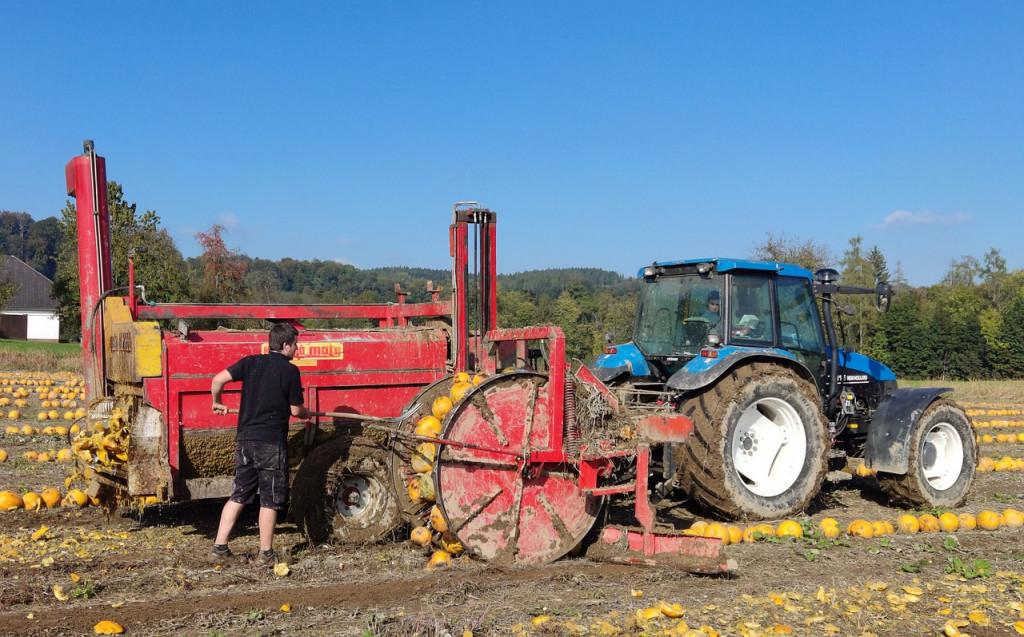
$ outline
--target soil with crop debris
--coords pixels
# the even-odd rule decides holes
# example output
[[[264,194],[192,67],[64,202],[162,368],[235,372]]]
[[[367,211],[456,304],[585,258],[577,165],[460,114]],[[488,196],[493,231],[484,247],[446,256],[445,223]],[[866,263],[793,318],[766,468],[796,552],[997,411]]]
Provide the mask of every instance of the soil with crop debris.
[[[532,568],[500,568],[461,558],[449,568],[424,570],[428,554],[405,540],[359,547],[306,545],[292,522],[280,524],[275,545],[291,562],[286,576],[252,562],[257,546],[256,510],[246,510],[230,546],[240,556],[222,566],[207,561],[223,500],[172,504],[106,515],[94,507],[0,512],[0,635],[86,635],[100,620],[115,620],[130,635],[464,635],[623,635],[686,634],[687,629],[702,629],[705,635],[942,635],[1017,635],[1024,627],[1024,527],[889,536],[866,539],[810,537],[736,544],[725,549],[739,567],[727,576],[694,575],[667,567],[608,564],[574,556]],[[888,505],[874,478],[834,471],[805,518],[809,528],[825,517],[836,518],[843,530],[852,519],[896,521],[906,511]],[[64,486],[68,465],[25,461],[21,454],[57,443],[44,437],[6,435],[0,441],[11,457],[0,465],[0,488],[21,491]],[[1024,508],[1024,471],[980,472],[969,500],[957,513]],[[685,529],[696,519],[684,506],[659,506],[658,521]],[[982,444],[982,455],[1020,457],[1024,443]],[[681,617],[643,612],[661,601],[682,606]],[[626,501],[618,515],[631,513]]]

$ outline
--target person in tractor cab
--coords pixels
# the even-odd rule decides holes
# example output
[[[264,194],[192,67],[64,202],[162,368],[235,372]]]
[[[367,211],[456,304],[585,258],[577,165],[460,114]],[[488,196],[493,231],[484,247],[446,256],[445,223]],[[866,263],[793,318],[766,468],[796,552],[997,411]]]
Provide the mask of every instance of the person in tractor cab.
[[[712,290],[708,294],[704,310],[700,316],[709,322],[709,328],[716,327],[720,319],[720,294],[718,290]]]
[[[259,494],[259,553],[256,560],[260,566],[273,565],[278,560],[273,548],[273,539],[278,513],[286,510],[289,493],[287,454],[287,440],[289,417],[308,418],[310,414],[303,404],[303,395],[299,370],[291,361],[297,350],[298,329],[287,323],[276,323],[269,332],[269,353],[246,356],[214,376],[211,385],[213,412],[220,415],[228,413],[228,407],[222,403],[222,390],[227,383],[241,381],[242,388],[237,427],[235,453],[236,470],[232,494],[223,507],[211,558],[224,559],[233,556],[227,541],[241,512]]]

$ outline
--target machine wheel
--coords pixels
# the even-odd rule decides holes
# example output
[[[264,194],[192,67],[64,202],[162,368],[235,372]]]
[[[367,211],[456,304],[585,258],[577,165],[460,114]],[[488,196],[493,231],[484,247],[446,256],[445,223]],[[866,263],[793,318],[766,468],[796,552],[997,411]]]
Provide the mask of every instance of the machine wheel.
[[[757,363],[735,369],[702,394],[684,403],[681,411],[695,422],[693,435],[676,449],[677,483],[690,498],[713,513],[726,518],[775,519],[789,516],[804,510],[819,490],[828,470],[826,432],[817,389],[795,372],[776,365]]]
[[[292,486],[291,516],[302,532],[314,543],[329,541],[352,543],[376,542],[386,538],[401,526],[403,519],[392,489],[387,460],[387,450],[368,436],[357,435],[333,438],[311,452],[297,470]]]
[[[965,412],[951,401],[940,399],[932,403],[923,413],[913,434],[910,447],[908,472],[903,475],[879,472],[877,477],[883,491],[895,500],[913,506],[957,507],[965,501],[975,476],[978,451],[972,425]]]
[[[437,500],[451,530],[473,555],[500,565],[547,563],[565,555],[580,543],[592,527],[604,500],[579,491],[576,466],[570,463],[529,462],[531,452],[551,449],[551,435],[562,423],[552,423],[548,409],[548,386],[543,376],[526,371],[492,377],[473,390],[452,411],[446,419],[444,437],[473,447],[454,444],[442,446],[434,471]]]

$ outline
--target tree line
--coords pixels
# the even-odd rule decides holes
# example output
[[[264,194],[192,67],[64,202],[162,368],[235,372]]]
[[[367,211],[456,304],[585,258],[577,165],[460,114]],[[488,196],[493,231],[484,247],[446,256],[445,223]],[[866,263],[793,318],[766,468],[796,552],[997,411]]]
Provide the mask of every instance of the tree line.
[[[839,302],[855,307],[853,314],[841,317],[845,344],[890,366],[899,378],[964,380],[1024,378],[1024,271],[1007,271],[1004,259],[994,247],[982,259],[966,256],[954,262],[940,283],[926,287],[909,287],[898,263],[891,273],[885,257],[876,247],[865,249],[861,237],[851,237],[848,248],[837,258],[819,243],[768,233],[762,243],[752,248],[750,258],[794,263],[815,271],[824,266],[839,270],[843,284],[870,287],[880,280],[893,283],[895,294],[888,314],[875,312],[872,298],[853,295]],[[136,281],[145,287],[145,300],[156,302],[326,303],[382,303],[396,301],[396,284],[410,302],[428,301],[431,289],[450,289],[450,270],[407,267],[362,269],[333,261],[283,259],[276,261],[250,257],[227,247],[226,228],[216,225],[194,237],[203,252],[198,257],[184,258],[155,211],[142,211],[125,199],[121,184],[108,182],[114,287],[127,286],[127,253],[132,248],[145,247],[135,258]],[[568,355],[590,363],[606,345],[630,340],[641,281],[597,267],[537,270],[498,275],[499,325],[505,328],[554,323],[566,333]],[[0,254],[13,254],[52,279],[64,340],[78,339],[80,328],[75,204],[69,200],[59,216],[36,221],[26,212],[0,211]],[[369,327],[365,322],[319,320],[310,327]],[[257,327],[242,321],[219,322],[230,327]]]

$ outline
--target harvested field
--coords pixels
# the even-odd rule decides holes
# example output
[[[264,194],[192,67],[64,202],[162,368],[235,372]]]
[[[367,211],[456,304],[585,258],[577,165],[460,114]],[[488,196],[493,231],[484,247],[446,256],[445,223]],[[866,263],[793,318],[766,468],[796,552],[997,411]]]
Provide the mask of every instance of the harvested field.
[[[276,548],[287,553],[291,571],[285,576],[251,562],[257,546],[255,510],[246,510],[231,546],[242,557],[222,566],[207,562],[222,501],[179,503],[106,515],[99,508],[69,506],[0,512],[0,633],[14,635],[89,635],[100,620],[118,621],[129,635],[463,635],[664,635],[779,635],[1012,635],[1024,633],[1024,527],[1012,526],[1010,514],[996,530],[974,529],[855,538],[844,532],[853,520],[897,522],[903,514],[939,514],[943,511],[905,511],[888,505],[873,478],[850,469],[830,473],[825,489],[802,519],[803,538],[766,537],[726,548],[740,567],[728,576],[697,576],[662,567],[624,566],[571,557],[537,568],[499,568],[460,558],[451,567],[424,571],[428,553],[406,541],[355,547],[306,545],[291,522],[280,524]],[[979,473],[969,501],[954,514],[1023,509],[1024,474],[1012,460],[1024,457],[1024,402],[992,401],[993,389],[980,401],[960,390],[956,397],[969,408],[978,431],[982,456],[993,458],[993,469]],[[23,493],[54,486],[64,493],[70,463],[24,459],[25,452],[57,451],[68,444],[59,434],[0,435],[8,459],[0,464],[0,489]],[[660,508],[658,521],[683,529],[696,520],[683,506]],[[819,529],[823,518],[834,518],[842,532],[832,540]],[[38,426],[34,413],[3,426]]]

